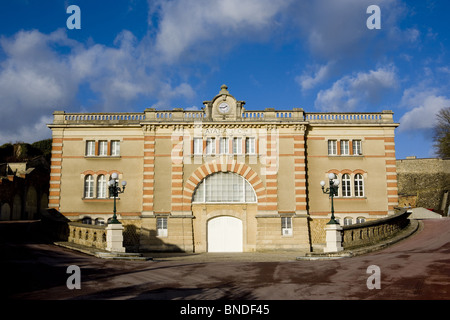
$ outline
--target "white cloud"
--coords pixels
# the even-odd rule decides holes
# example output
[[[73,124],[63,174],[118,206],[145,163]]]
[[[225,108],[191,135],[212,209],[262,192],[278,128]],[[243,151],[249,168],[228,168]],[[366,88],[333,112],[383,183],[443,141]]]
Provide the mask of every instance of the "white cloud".
[[[254,40],[268,37],[277,26],[276,17],[286,9],[292,0],[282,0],[278,1],[268,0],[205,0],[189,1],[177,0],[160,2],[156,5],[150,1],[150,15],[159,15],[159,23],[155,46],[163,61],[171,63],[189,57],[203,57],[211,52],[218,53],[229,50],[231,46],[242,40]]]
[[[51,132],[40,119],[44,119],[55,110],[71,111],[78,108],[83,109],[77,97],[80,86],[84,85],[96,95],[94,102],[97,110],[89,111],[104,111],[129,110],[139,98],[145,97],[158,100],[156,105],[168,104],[171,99],[183,97],[191,98],[196,95],[190,85],[182,81],[174,85],[158,66],[151,60],[152,50],[145,41],[138,41],[131,32],[123,31],[117,37],[113,48],[98,44],[86,46],[76,41],[68,39],[65,30],[61,29],[47,35],[36,30],[30,31],[21,31],[9,38],[1,37],[0,48],[6,57],[0,64],[0,90],[2,118],[7,119],[0,129],[0,143],[16,140],[24,140],[33,136],[36,131],[35,125],[41,125],[43,131]]]
[[[328,79],[331,73],[331,69],[333,69],[333,62],[330,62],[326,64],[318,67],[317,66],[316,70],[312,76],[309,72],[309,74],[305,72],[300,76],[297,76],[295,79],[296,81],[300,86],[303,91],[309,90],[315,87],[323,82]]]
[[[450,106],[450,98],[441,95],[437,96],[429,92],[433,92],[436,91],[431,89],[427,92],[419,92],[415,95],[417,99],[413,103],[413,109],[407,112],[401,117],[400,122],[399,130],[401,131],[420,130],[425,129],[425,130],[434,128],[436,121],[436,115],[442,108]]]
[[[362,109],[369,103],[377,103],[382,95],[397,86],[397,77],[394,67],[384,67],[376,70],[372,70],[366,73],[360,72],[353,76],[345,76],[334,83],[331,88],[319,91],[315,103],[315,107],[320,110],[325,111],[339,112],[354,111],[358,109]]]

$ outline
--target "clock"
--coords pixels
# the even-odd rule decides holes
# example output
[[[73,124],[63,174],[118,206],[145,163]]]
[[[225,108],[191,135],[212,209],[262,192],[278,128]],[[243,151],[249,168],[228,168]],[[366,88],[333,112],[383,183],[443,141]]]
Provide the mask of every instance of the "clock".
[[[218,108],[220,113],[224,114],[228,112],[230,110],[230,106],[225,102],[224,102],[220,104]]]

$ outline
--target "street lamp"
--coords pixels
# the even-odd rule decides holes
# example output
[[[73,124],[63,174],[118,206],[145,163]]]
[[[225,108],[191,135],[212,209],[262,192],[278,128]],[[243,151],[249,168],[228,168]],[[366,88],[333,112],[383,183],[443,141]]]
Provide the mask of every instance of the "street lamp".
[[[328,194],[331,199],[331,218],[329,222],[326,224],[340,224],[335,220],[334,213],[334,207],[333,198],[338,195],[338,190],[340,182],[336,175],[333,173],[328,174],[329,182],[330,187],[325,189],[325,181],[321,181],[320,184],[322,188],[323,193]]]
[[[111,180],[108,183],[110,196],[112,195],[114,199],[114,208],[113,212],[114,212],[113,216],[110,222],[108,223],[113,224],[119,224],[121,223],[117,220],[116,211],[116,197],[118,197],[119,193],[123,193],[125,189],[125,187],[127,183],[126,181],[122,181],[122,187],[121,189],[118,185],[118,174],[114,172],[111,176]]]

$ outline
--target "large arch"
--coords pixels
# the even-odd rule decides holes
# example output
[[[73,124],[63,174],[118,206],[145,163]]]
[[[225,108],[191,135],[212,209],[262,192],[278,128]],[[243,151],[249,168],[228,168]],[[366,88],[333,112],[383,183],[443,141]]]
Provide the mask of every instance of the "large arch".
[[[221,163],[214,161],[204,164],[196,169],[186,181],[183,193],[183,202],[187,204],[183,206],[183,210],[190,211],[193,196],[196,188],[201,181],[208,176],[214,173],[221,172],[232,172],[241,176],[247,180],[253,188],[256,194],[258,206],[258,210],[266,210],[266,189],[261,179],[253,169],[244,163],[240,163],[234,160],[229,163]]]

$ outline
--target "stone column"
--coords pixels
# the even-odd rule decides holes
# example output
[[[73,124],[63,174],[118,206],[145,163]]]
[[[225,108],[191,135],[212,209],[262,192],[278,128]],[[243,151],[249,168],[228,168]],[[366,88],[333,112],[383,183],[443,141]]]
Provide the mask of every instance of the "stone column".
[[[123,230],[124,228],[122,224],[109,224],[106,228],[106,239],[107,243],[106,250],[112,252],[125,252],[125,247],[123,247]]]
[[[338,252],[343,250],[342,243],[342,234],[341,232],[343,228],[338,224],[329,224],[325,226],[326,234],[326,246],[324,249],[324,253]]]

